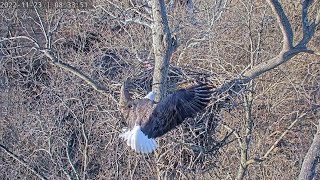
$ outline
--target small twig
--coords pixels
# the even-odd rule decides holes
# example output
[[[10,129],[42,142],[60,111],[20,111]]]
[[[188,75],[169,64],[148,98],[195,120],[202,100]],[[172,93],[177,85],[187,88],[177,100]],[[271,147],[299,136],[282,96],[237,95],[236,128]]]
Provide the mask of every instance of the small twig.
[[[82,135],[84,139],[84,146],[83,159],[84,157],[83,164],[83,177],[81,177],[85,180],[86,178],[87,165],[88,157],[88,140],[87,135],[85,131],[85,126],[83,122],[81,125],[81,127]]]
[[[16,160],[29,170],[34,173],[37,177],[43,180],[46,180],[47,179],[44,175],[34,168],[27,164],[24,160],[20,158],[12,152],[6,147],[4,145],[0,144],[0,148],[5,152],[11,157]]]
[[[76,179],[79,180],[80,179],[78,173],[75,168],[71,160],[68,148],[69,147],[69,143],[67,142],[66,148],[66,152],[67,158],[72,170],[76,176]]]
[[[129,25],[127,24],[134,23],[139,24],[147,27],[151,29],[151,23],[147,22],[149,21],[144,20],[143,19],[138,17],[132,18],[126,18],[125,20],[121,20],[116,16],[110,13],[110,12],[100,5],[98,6],[96,7],[98,7],[108,14],[108,15],[117,20],[124,25]],[[150,21],[152,20],[148,20]]]
[[[2,38],[0,39],[0,43],[6,41],[21,39],[23,39],[31,41],[36,47],[37,48],[39,48],[40,47],[37,41],[34,39],[28,36],[17,36],[13,37],[7,38]]]
[[[268,156],[277,145],[284,137],[291,129],[294,125],[306,115],[308,115],[306,114],[310,111],[306,112],[302,114],[294,120],[280,136],[273,144],[269,149],[264,155],[262,158],[262,159],[266,159]]]
[[[62,14],[56,23],[53,27],[52,29],[50,25],[49,27],[48,36],[48,41],[47,46],[46,48],[50,49],[52,45],[52,36],[57,30],[60,25],[61,21],[63,17],[63,16]],[[48,24],[51,25],[51,22]],[[51,21],[53,18],[52,16]]]
[[[143,25],[151,29],[151,24],[146,21],[145,21],[140,18],[130,18],[126,19],[123,21],[119,21],[121,22],[125,25],[127,25],[131,23],[135,23],[138,24]]]
[[[40,23],[36,23],[36,20],[35,22],[40,28],[45,38],[46,42],[46,47],[49,47],[50,42],[49,41],[47,32],[41,18],[39,13],[37,9],[38,8],[34,8],[38,18],[39,22]]]
[[[68,64],[64,63],[60,61],[48,50],[39,50],[44,53],[44,55],[50,59],[52,64],[62,68],[63,69],[77,76],[83,80],[91,86],[97,91],[101,93],[106,96],[109,96],[108,91],[106,87],[102,86],[95,82],[95,81],[85,74],[81,72],[77,69]]]
[[[232,135],[233,133],[236,138],[238,142],[241,149],[243,148],[242,139],[238,133],[233,129],[231,128],[227,125],[225,124],[223,124],[221,125],[229,131],[232,132]]]
[[[278,144],[291,129],[296,123],[308,114],[308,113],[312,110],[308,111],[302,114],[293,121],[279,137],[268,150],[261,158],[254,158],[247,161],[246,164],[248,165],[252,164],[256,162],[260,162],[265,161],[268,157],[269,155],[274,149]]]

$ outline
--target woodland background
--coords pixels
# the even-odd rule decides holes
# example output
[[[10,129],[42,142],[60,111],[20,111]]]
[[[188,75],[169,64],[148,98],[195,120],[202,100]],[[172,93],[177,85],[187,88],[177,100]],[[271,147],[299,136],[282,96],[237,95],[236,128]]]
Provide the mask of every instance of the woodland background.
[[[104,179],[291,179],[298,177],[303,161],[317,131],[318,122],[320,118],[320,65],[319,56],[308,53],[300,53],[287,62],[267,72],[250,82],[247,90],[224,100],[223,108],[218,110],[214,101],[206,112],[186,121],[182,126],[159,139],[160,147],[155,153],[146,156],[132,152],[118,136],[125,124],[118,107],[119,92],[122,82],[127,79],[130,83],[131,91],[135,98],[141,98],[152,89],[152,80],[155,63],[151,28],[152,18],[148,1],[97,1],[93,2],[93,7],[80,10],[68,9],[1,9],[0,50],[0,176],[4,179]],[[167,90],[169,93],[191,82],[205,79],[218,87],[238,77],[247,69],[275,57],[281,50],[283,43],[283,37],[275,15],[266,1],[217,0],[173,1],[166,2],[168,23],[175,48],[170,59]],[[291,24],[294,35],[293,41],[297,43],[301,39],[304,28],[301,22],[301,1],[284,0],[280,2]],[[320,50],[320,33],[317,27],[308,47],[316,51]],[[73,72],[81,72],[102,86],[95,88]],[[320,7],[319,1],[315,1],[309,10],[309,16],[315,19]],[[59,60],[53,62],[43,48],[48,46]],[[315,179],[320,178],[317,173],[320,169],[316,168]]]

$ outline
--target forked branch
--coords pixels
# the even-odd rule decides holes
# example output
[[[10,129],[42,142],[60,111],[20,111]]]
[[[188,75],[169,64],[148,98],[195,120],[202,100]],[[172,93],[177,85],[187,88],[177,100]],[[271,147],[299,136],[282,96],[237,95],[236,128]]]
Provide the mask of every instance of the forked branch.
[[[307,45],[310,41],[314,35],[316,29],[319,25],[320,14],[318,13],[314,21],[311,24],[308,19],[308,12],[309,8],[312,4],[312,1],[308,0],[304,0],[302,3],[302,13],[301,11],[303,22],[302,20],[303,32],[303,36],[302,41],[298,42],[296,46],[293,45],[293,35],[291,25],[279,1],[277,0],[268,0],[269,5],[277,18],[283,37],[283,45],[282,49],[278,55],[271,59],[265,62],[260,63],[249,70],[244,72],[242,76],[243,76],[242,83],[247,83],[252,80],[264,73],[288,61],[298,54],[304,52],[312,54],[320,54],[314,50],[308,49]]]
[[[302,18],[301,16],[302,21],[303,33],[303,37],[301,41],[299,42],[297,46],[300,47],[300,46],[305,47],[307,44],[312,38],[318,25],[319,25],[320,17],[320,11],[318,10],[316,17],[314,21],[310,22],[308,16],[308,10],[310,6],[311,6],[313,1],[311,0],[303,0],[302,3]]]

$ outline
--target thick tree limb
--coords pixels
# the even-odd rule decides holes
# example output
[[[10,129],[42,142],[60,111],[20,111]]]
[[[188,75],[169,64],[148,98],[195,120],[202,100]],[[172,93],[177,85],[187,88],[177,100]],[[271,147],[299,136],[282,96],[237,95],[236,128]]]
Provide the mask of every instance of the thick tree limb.
[[[289,50],[290,49],[293,47],[293,33],[291,25],[279,1],[277,0],[268,0],[269,5],[276,16],[279,26],[283,35],[283,49]]]
[[[302,40],[298,43],[297,47],[305,47],[307,44],[311,39],[314,35],[316,29],[319,24],[319,19],[320,17],[319,10],[317,16],[314,21],[310,23],[308,17],[308,10],[309,8],[312,4],[312,0],[304,0],[302,3],[302,18],[301,16],[302,22],[303,32],[303,36]]]
[[[281,31],[283,35],[283,46],[281,52],[275,57],[265,62],[259,64],[255,66],[249,70],[243,73],[243,78],[242,83],[247,83],[252,80],[264,73],[290,60],[291,58],[300,53],[303,52],[314,54],[319,54],[319,52],[316,52],[307,48],[306,46],[314,35],[316,29],[319,24],[318,20],[320,15],[318,14],[315,21],[310,24],[307,17],[307,13],[310,6],[313,2],[307,0],[303,1],[302,8],[302,19],[304,19],[302,23],[304,28],[302,40],[295,46],[293,46],[293,35],[291,26],[289,21],[279,1],[275,0],[267,0],[274,13],[277,18]]]
[[[319,119],[318,124],[317,131],[315,135],[312,143],[304,159],[299,176],[298,177],[299,180],[311,180],[315,177],[316,173],[316,166],[319,162],[320,158],[320,121]]]
[[[312,50],[309,50],[305,48],[293,48],[295,49],[287,50],[289,51],[283,50],[275,57],[265,62],[259,64],[247,71],[243,74],[244,79],[243,83],[246,83],[254,79],[264,73],[270,70],[275,68],[280,65],[288,61],[293,57],[298,54],[304,52],[312,52]]]
[[[164,0],[151,0],[153,20],[152,29],[152,33],[153,45],[155,60],[155,67],[153,77],[153,84],[152,89],[156,94],[156,101],[159,101],[166,94],[167,84],[167,79],[169,66],[169,62],[172,54],[175,49],[175,39],[172,39],[168,23],[167,17],[166,6]]]
[[[1,144],[0,145],[0,149],[2,149],[5,153],[11,157],[16,160],[26,168],[32,172],[39,178],[43,180],[46,180],[47,179],[44,175],[34,168],[29,165],[22,159],[9,150],[8,148]]]

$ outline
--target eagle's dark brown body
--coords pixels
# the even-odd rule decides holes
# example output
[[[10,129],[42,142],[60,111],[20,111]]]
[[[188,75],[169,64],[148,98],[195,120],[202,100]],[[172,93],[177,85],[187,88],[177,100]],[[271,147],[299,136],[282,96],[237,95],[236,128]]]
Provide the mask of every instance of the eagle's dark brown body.
[[[155,102],[151,100],[147,99],[139,99],[141,100],[136,100],[128,102],[128,105],[122,108],[121,109],[122,114],[124,118],[125,118],[128,125],[128,127],[132,128],[135,124],[137,124],[141,125],[146,123],[151,115],[153,111],[156,106]]]

